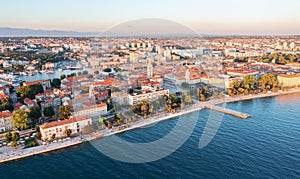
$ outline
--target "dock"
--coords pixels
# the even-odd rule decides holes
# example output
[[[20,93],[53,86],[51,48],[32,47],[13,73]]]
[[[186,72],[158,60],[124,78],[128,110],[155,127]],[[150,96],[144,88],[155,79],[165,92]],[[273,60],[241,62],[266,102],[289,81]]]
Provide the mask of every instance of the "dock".
[[[246,114],[241,112],[229,109],[218,106],[212,105],[208,105],[210,106],[204,106],[204,108],[205,108],[219,112],[220,112],[231,115],[237,117],[244,119],[246,119],[252,117],[250,114]]]

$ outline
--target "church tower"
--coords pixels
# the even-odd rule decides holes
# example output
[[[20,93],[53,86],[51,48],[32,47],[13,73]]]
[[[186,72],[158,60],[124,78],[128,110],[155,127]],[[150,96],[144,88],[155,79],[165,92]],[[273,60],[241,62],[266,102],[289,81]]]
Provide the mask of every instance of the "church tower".
[[[147,63],[147,75],[149,79],[153,77],[153,69],[152,60],[151,59],[147,59],[148,63],[147,61],[148,65]]]

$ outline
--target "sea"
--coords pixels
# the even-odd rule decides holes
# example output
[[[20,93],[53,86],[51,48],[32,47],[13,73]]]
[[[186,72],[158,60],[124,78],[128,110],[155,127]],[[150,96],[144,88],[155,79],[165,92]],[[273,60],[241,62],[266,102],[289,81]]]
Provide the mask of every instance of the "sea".
[[[199,140],[203,134],[211,112],[210,110],[202,110],[197,113],[196,124],[188,138],[178,149],[166,156],[157,160],[140,163],[136,163],[126,162],[111,158],[110,156],[98,150],[93,143],[87,142],[77,146],[7,163],[0,164],[0,178],[121,178],[300,178],[300,93],[280,96],[242,101],[226,104],[226,107],[234,110],[253,115],[248,119],[242,119],[234,117],[230,115],[224,115],[222,119],[219,127],[211,141],[203,148],[199,148]],[[138,143],[148,143],[158,140],[171,132],[181,118],[170,119],[153,125],[129,131],[106,138],[105,140],[109,140],[115,137],[131,142]],[[187,125],[194,120],[186,118],[184,122]],[[119,145],[115,145],[119,147],[117,151],[122,151]],[[100,146],[103,139],[99,139]],[[135,156],[126,156],[130,158]]]

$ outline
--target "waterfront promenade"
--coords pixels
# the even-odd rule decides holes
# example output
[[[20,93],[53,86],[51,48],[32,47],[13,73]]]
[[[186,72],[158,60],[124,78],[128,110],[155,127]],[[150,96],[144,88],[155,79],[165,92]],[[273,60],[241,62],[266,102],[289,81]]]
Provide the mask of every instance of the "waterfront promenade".
[[[134,122],[129,123],[127,127],[122,129],[117,128],[109,129],[104,129],[92,134],[86,135],[83,138],[87,141],[98,139],[104,137],[109,136],[138,128],[173,118],[198,111],[202,109],[208,105],[215,105],[220,104],[240,101],[245,100],[252,100],[250,99],[269,97],[288,94],[295,93],[300,93],[300,88],[295,88],[297,89],[292,89],[288,91],[274,92],[262,94],[253,95],[249,95],[230,97],[225,97],[221,99],[217,99],[204,102],[198,102],[176,113],[163,113],[150,117],[146,118],[142,120],[132,121]],[[82,136],[77,136],[65,141],[54,143],[53,142],[48,144],[30,148],[24,149],[20,147],[13,149],[9,146],[5,146],[0,148],[0,163],[7,162],[48,152],[68,147],[83,143]]]

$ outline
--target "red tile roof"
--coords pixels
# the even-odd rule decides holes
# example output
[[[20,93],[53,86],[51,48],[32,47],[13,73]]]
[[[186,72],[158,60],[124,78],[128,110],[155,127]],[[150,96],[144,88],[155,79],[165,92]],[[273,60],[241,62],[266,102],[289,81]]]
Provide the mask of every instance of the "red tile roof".
[[[40,126],[41,129],[45,129],[49,128],[56,127],[63,125],[74,123],[80,121],[90,119],[90,118],[86,116],[82,116],[80,117],[74,118],[63,120],[53,122],[44,124],[45,125]]]
[[[12,114],[11,113],[6,111],[2,111],[1,113],[0,111],[0,118],[4,118],[12,116]]]

